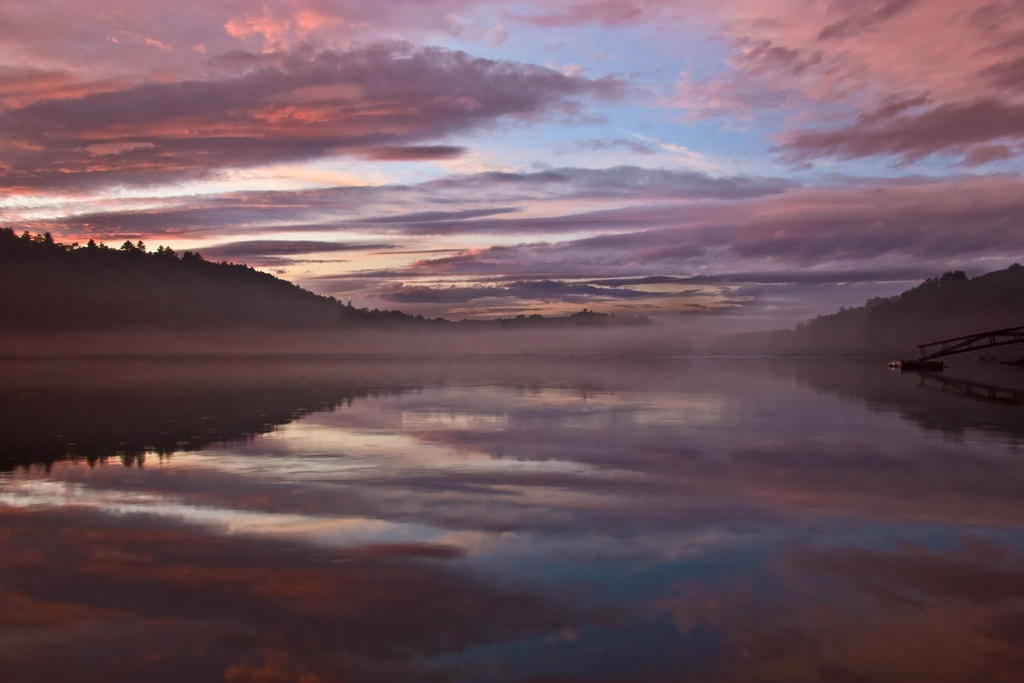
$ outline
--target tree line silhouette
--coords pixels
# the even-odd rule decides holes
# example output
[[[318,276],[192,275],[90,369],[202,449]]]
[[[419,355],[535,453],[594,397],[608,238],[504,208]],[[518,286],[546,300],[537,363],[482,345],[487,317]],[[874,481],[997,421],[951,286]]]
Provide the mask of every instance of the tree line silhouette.
[[[90,239],[85,245],[57,243],[49,233],[17,235],[11,228],[0,229],[1,325],[26,329],[48,329],[114,327],[216,327],[227,326],[329,328],[347,324],[373,324],[410,322],[417,319],[401,312],[361,309],[326,296],[315,294],[286,281],[244,265],[205,261],[199,253],[186,251],[180,255],[164,245],[150,252],[142,241],[126,241],[116,249]]]
[[[216,328],[233,327],[335,329],[356,326],[480,326],[522,327],[650,324],[643,316],[623,318],[587,310],[565,317],[519,316],[488,321],[453,321],[407,314],[400,311],[359,308],[329,296],[318,295],[289,282],[246,265],[206,261],[198,252],[186,251],[180,254],[165,245],[149,251],[143,241],[126,241],[117,249],[91,239],[85,244],[56,242],[50,233],[33,234],[0,227],[0,327],[27,330],[55,330],[132,327],[155,328]]]
[[[847,308],[800,323],[793,329],[730,335],[719,340],[716,351],[731,353],[812,354],[916,353],[915,344],[989,330],[1016,326],[1024,323],[1024,266],[1014,264],[1005,269],[970,278],[962,271],[951,271],[927,280],[897,296],[872,298],[863,306]]]

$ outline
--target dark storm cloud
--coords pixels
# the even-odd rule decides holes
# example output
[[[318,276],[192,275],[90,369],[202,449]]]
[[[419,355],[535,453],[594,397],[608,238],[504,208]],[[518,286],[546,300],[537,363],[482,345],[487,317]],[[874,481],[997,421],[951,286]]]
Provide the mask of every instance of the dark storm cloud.
[[[547,68],[515,62],[488,60],[437,48],[414,49],[405,43],[387,43],[342,52],[301,50],[254,61],[253,66],[209,79],[154,83],[58,100],[43,100],[0,113],[1,144],[5,156],[0,185],[36,189],[85,183],[145,183],[201,175],[220,169],[310,158],[333,153],[350,153],[379,160],[435,159],[456,157],[463,149],[453,146],[416,146],[409,143],[478,127],[502,117],[536,115],[580,97],[617,98],[623,93],[623,84],[611,78],[596,80],[568,76]]]

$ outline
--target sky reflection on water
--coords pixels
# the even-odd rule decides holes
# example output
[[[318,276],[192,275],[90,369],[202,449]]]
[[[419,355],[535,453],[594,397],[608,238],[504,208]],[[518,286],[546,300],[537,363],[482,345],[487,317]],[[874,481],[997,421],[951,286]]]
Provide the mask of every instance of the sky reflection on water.
[[[5,366],[12,379],[0,393],[5,442],[0,457],[0,661],[16,680],[182,680],[531,680],[1014,680],[1024,664],[1024,415],[1021,406],[994,404],[934,390],[863,361],[682,360],[576,359],[369,360],[328,363],[132,363],[107,382],[102,363]]]

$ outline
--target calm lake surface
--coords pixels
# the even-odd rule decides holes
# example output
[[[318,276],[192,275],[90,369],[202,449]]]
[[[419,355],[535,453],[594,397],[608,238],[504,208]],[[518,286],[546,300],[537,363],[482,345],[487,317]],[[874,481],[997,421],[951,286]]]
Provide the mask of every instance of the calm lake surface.
[[[145,681],[530,680],[795,681],[1021,681],[1024,662],[1024,371],[1012,368],[950,368],[944,381],[891,372],[877,362],[845,360],[538,358],[475,359],[3,361],[0,412],[0,676],[4,681]]]

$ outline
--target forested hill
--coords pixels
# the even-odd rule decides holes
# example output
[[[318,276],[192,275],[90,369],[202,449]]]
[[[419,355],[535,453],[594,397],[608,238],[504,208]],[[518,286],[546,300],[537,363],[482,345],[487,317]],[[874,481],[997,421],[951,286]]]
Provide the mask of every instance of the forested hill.
[[[897,353],[909,358],[916,354],[915,344],[990,330],[1024,325],[1024,266],[1015,265],[970,279],[962,271],[948,272],[893,297],[872,299],[862,306],[815,318],[788,330],[732,335],[719,339],[714,350],[725,353],[815,354]]]
[[[624,317],[584,310],[566,317],[519,316],[495,320],[453,322],[440,318],[426,319],[397,311],[368,310],[341,303],[333,298],[314,294],[291,283],[244,265],[211,262],[192,252],[177,253],[163,246],[148,252],[143,243],[126,241],[117,250],[91,241],[85,245],[56,243],[50,235],[17,234],[7,227],[0,230],[0,330],[39,332],[136,328],[184,330],[242,328],[343,330],[353,328],[423,327],[473,330],[490,329],[552,329],[650,325],[650,320],[643,316]]]
[[[273,328],[336,328],[354,324],[367,325],[417,322],[416,318],[399,312],[371,311],[351,307],[329,297],[320,296],[271,275],[243,265],[209,262],[191,251],[179,255],[167,247],[148,252],[142,243],[125,242],[118,250],[90,242],[85,246],[60,244],[45,236],[16,235],[11,229],[0,229],[0,328],[27,330],[54,330],[135,327],[174,328],[268,327]]]

